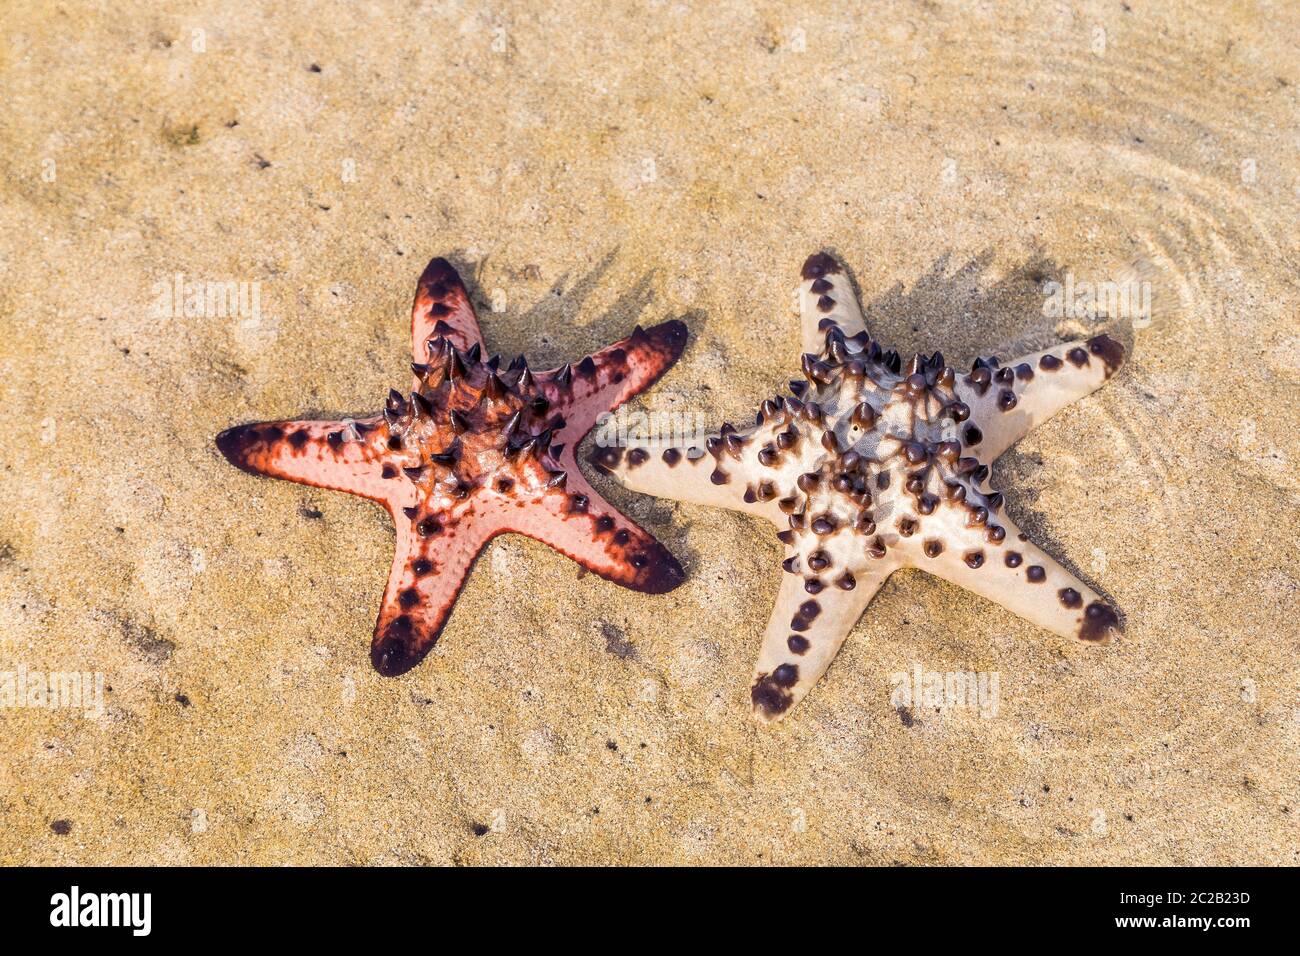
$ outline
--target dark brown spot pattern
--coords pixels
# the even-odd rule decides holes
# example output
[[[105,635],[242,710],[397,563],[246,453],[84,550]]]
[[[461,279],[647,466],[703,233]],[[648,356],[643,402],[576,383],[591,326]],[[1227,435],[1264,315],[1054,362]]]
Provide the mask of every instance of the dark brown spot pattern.
[[[1029,428],[1060,391],[1081,392],[1096,384],[1098,366],[1078,377],[1072,372],[1099,360],[1110,374],[1123,358],[1123,349],[1107,337],[1096,336],[1083,345],[1061,345],[1058,352],[1006,363],[996,356],[979,357],[962,376],[937,353],[906,356],[883,348],[857,323],[851,289],[835,277],[842,269],[831,256],[819,252],[804,262],[802,293],[804,354],[798,359],[802,377],[790,382],[788,392],[763,401],[749,427],[724,426],[706,445],[712,483],[736,485],[725,493],[738,507],[776,501],[769,513],[787,518],[777,537],[788,550],[782,568],[793,576],[780,606],[801,589],[811,596],[791,614],[785,645],[796,659],[809,653],[817,635],[839,640],[843,622],[835,615],[835,632],[819,615],[842,599],[837,590],[857,589],[859,578],[831,557],[843,545],[855,549],[854,566],[867,555],[886,560],[887,546],[899,542],[892,561],[874,566],[882,574],[900,565],[942,570],[961,560],[972,571],[1001,560],[1014,573],[1003,578],[991,567],[966,582],[1002,588],[1006,606],[1038,613],[1036,596],[1015,590],[1020,568],[1030,584],[1048,580],[1044,565],[1028,565],[1023,551],[1005,549],[1007,532],[1003,494],[987,487],[993,455],[990,438],[1003,447]],[[751,690],[756,709],[771,716],[789,708],[792,688],[799,686],[798,666],[774,663],[771,672],[758,676]],[[672,477],[658,474],[627,482],[633,488],[676,498]],[[1061,604],[1073,610],[1083,607],[1082,589],[1061,588],[1070,576],[1052,571]],[[1084,612],[1094,633],[1108,633],[1109,608],[1097,601]],[[693,472],[682,480],[702,481],[705,472]],[[704,453],[694,448],[685,453],[692,462]],[[1034,380],[1060,371],[1055,382]],[[679,456],[663,453],[665,463],[675,463]],[[915,537],[918,549],[898,540]],[[983,449],[990,465],[974,456]]]
[[[797,665],[786,663],[777,667],[772,674],[772,679],[774,683],[781,687],[789,687],[797,683],[799,671]]]
[[[1093,601],[1087,607],[1084,614],[1084,620],[1079,633],[1079,638],[1084,641],[1094,642],[1104,640],[1112,630],[1118,631],[1120,627],[1118,617],[1114,610],[1107,605],[1099,601]]]
[[[841,268],[838,262],[828,254],[819,252],[809,256],[802,267],[801,274],[804,280],[815,280],[825,276],[839,273]]]
[[[793,702],[793,696],[779,684],[775,680],[772,675],[762,675],[755,683],[751,691],[751,698],[754,708],[769,717],[779,716],[787,710]]]
[[[1125,352],[1123,346],[1108,335],[1102,334],[1087,340],[1087,346],[1091,354],[1101,359],[1105,368],[1105,374],[1108,379],[1120,366],[1124,360]]]
[[[791,629],[798,632],[805,632],[810,628],[812,623],[821,612],[821,605],[815,600],[808,600],[802,603],[791,620]]]

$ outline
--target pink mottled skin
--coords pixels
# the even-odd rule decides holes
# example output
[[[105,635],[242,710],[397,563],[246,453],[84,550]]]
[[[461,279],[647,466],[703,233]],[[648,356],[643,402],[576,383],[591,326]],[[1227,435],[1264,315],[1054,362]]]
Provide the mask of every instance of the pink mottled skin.
[[[575,448],[601,415],[652,385],[679,358],[688,337],[684,324],[674,320],[642,330],[569,366],[533,373],[521,357],[503,371],[497,358],[482,360],[483,338],[467,291],[455,269],[441,258],[432,260],[419,279],[412,314],[413,390],[408,396],[391,390],[382,413],[334,421],[280,421],[236,426],[217,435],[216,444],[229,461],[247,472],[360,495],[385,505],[397,528],[395,555],[372,641],[372,662],[380,673],[394,677],[417,665],[437,641],[477,554],[497,534],[515,531],[545,543],[604,578],[635,590],[656,594],[673,589],[685,579],[679,563],[661,544],[603,499],[588,483],[574,460]]]

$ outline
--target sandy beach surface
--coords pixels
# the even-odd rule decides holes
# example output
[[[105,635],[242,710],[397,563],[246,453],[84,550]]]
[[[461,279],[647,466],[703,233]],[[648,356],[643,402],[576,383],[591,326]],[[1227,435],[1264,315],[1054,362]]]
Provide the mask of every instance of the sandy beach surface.
[[[1128,2],[803,4],[587,3],[72,3],[0,8],[0,616],[0,687],[72,672],[103,676],[102,714],[11,699],[0,710],[0,863],[230,864],[767,863],[931,864],[1296,863],[1300,849],[1299,511],[1300,306],[1299,11],[1293,3]],[[743,516],[639,496],[596,474],[591,481],[680,556],[689,580],[663,597],[620,590],[536,542],[509,534],[482,553],[436,650],[408,676],[387,680],[371,670],[368,645],[394,542],[388,515],[362,499],[248,476],[221,459],[212,436],[242,421],[372,411],[407,373],[410,296],[427,259],[447,255],[471,285],[490,348],[550,367],[660,320],[683,318],[692,336],[683,358],[635,407],[741,421],[796,373],[800,335],[789,305],[801,262],[825,248],[850,265],[874,336],[904,351],[1012,357],[1105,328],[1127,346],[1131,359],[1109,383],[1012,447],[993,472],[1015,520],[1125,613],[1126,635],[1106,650],[1069,644],[929,575],[900,572],[881,591],[822,682],[781,725],[761,729],[749,718],[749,674],[782,570],[773,530]],[[892,677],[915,670],[998,674],[997,707],[897,705]],[[1150,314],[1048,315],[1048,287],[1128,280],[1150,283]],[[243,304],[189,310],[165,298],[180,283],[244,285]]]

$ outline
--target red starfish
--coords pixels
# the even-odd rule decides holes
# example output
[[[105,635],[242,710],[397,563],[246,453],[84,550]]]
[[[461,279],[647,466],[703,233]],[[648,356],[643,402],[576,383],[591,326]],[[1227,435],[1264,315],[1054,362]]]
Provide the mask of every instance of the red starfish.
[[[417,285],[412,317],[414,388],[409,398],[392,389],[382,414],[331,421],[281,421],[238,426],[218,434],[215,443],[228,460],[245,471],[360,495],[385,505],[396,525],[396,552],[372,641],[372,662],[381,675],[396,676],[419,664],[438,638],[475,557],[495,535],[513,530],[539,540],[610,581],[645,593],[666,593],[685,577],[678,562],[659,542],[599,497],[576,465],[575,449],[600,416],[653,384],[682,353],[688,334],[682,321],[668,321],[609,346],[573,365],[533,374],[521,356],[501,372],[498,356],[482,362],[482,336],[466,288],[451,264],[438,257],[428,264]]]

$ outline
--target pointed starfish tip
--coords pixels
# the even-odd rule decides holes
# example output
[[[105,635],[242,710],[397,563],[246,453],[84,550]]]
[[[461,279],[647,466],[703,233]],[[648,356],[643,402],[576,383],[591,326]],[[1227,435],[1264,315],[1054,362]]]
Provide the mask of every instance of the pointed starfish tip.
[[[216,436],[215,443],[218,449],[229,462],[242,470],[251,474],[260,474],[257,470],[250,465],[250,451],[263,439],[255,426],[242,425],[226,429]]]
[[[417,634],[408,615],[399,615],[376,633],[371,652],[372,665],[379,674],[388,677],[396,677],[406,673],[420,663],[436,641],[436,637],[417,647]]]
[[[1092,601],[1086,609],[1078,637],[1081,641],[1102,646],[1109,644],[1114,636],[1123,635],[1124,629],[1117,613],[1112,607],[1100,601]]]
[[[631,337],[633,342],[645,342],[666,352],[674,359],[681,355],[689,336],[688,328],[683,321],[674,319],[663,322],[645,330],[638,327]]]
[[[655,327],[652,331],[658,330],[662,330],[662,334],[666,340],[678,344],[684,345],[688,335],[688,329],[684,321],[678,320],[669,320]]]
[[[595,446],[586,457],[588,461],[600,474],[611,475],[622,459],[624,448],[616,446]]]
[[[1101,360],[1105,368],[1105,372],[1107,379],[1122,365],[1126,357],[1123,345],[1106,334],[1100,334],[1087,340],[1086,344],[1090,352]]]
[[[668,549],[657,543],[644,554],[645,562],[636,578],[630,587],[643,593],[652,594],[660,594],[670,592],[678,587],[684,582],[686,577],[684,569]]]
[[[837,273],[842,270],[837,260],[826,252],[818,252],[809,256],[803,265],[801,272],[802,278],[809,281],[818,279],[826,275]]]
[[[436,257],[429,261],[421,276],[421,281],[431,284],[440,281],[460,284],[461,280],[458,272],[446,258]]]
[[[789,684],[785,682],[781,667],[771,674],[762,674],[756,680],[751,689],[752,715],[757,722],[764,724],[772,724],[782,719],[795,701],[788,689]]]

